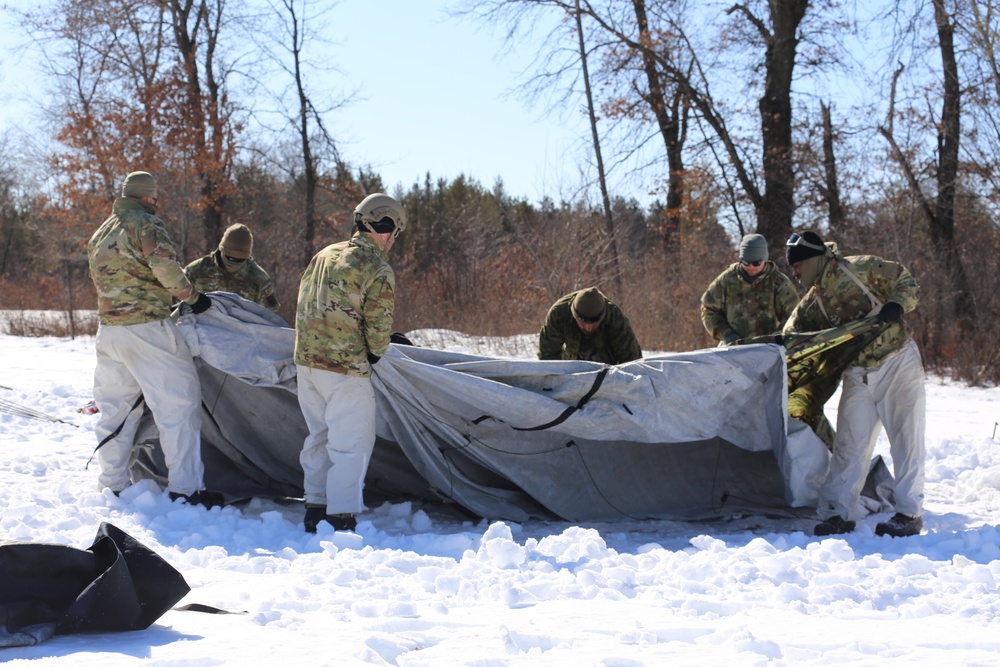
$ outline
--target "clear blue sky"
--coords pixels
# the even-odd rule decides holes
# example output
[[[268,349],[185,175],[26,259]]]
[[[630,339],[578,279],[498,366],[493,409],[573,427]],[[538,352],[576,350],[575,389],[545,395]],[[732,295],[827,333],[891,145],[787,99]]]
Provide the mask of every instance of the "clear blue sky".
[[[337,89],[361,89],[354,104],[331,113],[326,120],[340,142],[343,155],[351,164],[372,164],[392,190],[398,183],[408,187],[429,171],[433,177],[451,179],[463,173],[490,187],[501,177],[508,192],[537,202],[544,194],[556,198],[572,196],[579,184],[581,166],[590,172],[589,131],[579,103],[569,110],[547,114],[544,106],[532,107],[508,92],[524,79],[521,73],[535,55],[538,44],[524,44],[502,58],[502,32],[468,19],[449,18],[446,11],[456,0],[341,0],[326,15],[328,44],[323,47],[343,76],[330,78]],[[0,16],[0,34],[5,35],[0,55],[0,132],[25,117],[23,98],[32,96],[31,62],[17,57],[9,15]],[[617,194],[645,199],[633,187]],[[16,6],[37,5],[21,0]]]
[[[522,78],[519,72],[529,65],[538,45],[528,44],[501,59],[501,33],[467,19],[449,18],[444,11],[449,2],[394,0],[344,0],[331,12],[334,27],[341,16],[348,30],[342,46],[335,47],[344,74],[362,87],[362,100],[333,117],[354,140],[343,149],[352,162],[377,163],[388,184],[411,184],[429,170],[434,177],[453,178],[463,173],[489,186],[500,176],[509,192],[536,200],[544,194],[555,196],[579,182],[577,167],[588,131],[581,112],[545,114],[545,108],[532,108],[509,92]]]

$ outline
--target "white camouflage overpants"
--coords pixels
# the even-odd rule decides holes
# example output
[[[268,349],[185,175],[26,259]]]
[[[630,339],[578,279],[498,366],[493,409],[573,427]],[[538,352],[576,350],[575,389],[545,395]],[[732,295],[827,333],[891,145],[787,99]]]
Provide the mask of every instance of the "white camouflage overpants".
[[[135,435],[142,412],[141,406],[129,413],[141,393],[150,410],[159,431],[160,442],[168,470],[168,490],[187,496],[203,488],[204,469],[201,454],[200,384],[190,350],[171,319],[136,325],[116,326],[100,325],[96,337],[97,364],[95,369],[94,396],[100,415],[95,431],[98,441],[102,441],[125,421],[120,433],[97,451],[100,465],[99,487],[119,492],[130,484],[128,465]]]
[[[819,492],[818,514],[822,519],[837,515],[856,522],[867,514],[858,501],[864,486],[880,428],[884,425],[889,443],[895,481],[895,511],[912,516],[921,516],[924,484],[926,401],[922,362],[915,342],[911,338],[902,349],[887,357],[879,367],[873,369],[851,366],[844,372],[834,446],[828,475]]]
[[[375,402],[374,391],[370,378],[361,378],[304,366],[297,366],[298,400],[309,431],[300,454],[300,462],[304,472],[305,503],[326,505],[328,514],[357,514],[363,510],[363,485],[376,438],[375,425]]]

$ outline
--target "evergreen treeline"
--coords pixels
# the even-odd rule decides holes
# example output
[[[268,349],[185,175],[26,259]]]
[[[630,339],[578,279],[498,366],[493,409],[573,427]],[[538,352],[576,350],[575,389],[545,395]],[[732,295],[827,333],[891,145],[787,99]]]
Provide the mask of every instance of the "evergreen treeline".
[[[292,321],[299,274],[315,251],[348,235],[353,207],[368,193],[388,190],[406,206],[410,226],[391,253],[398,277],[397,329],[449,328],[480,336],[536,332],[550,303],[569,290],[596,284],[625,310],[645,350],[684,350],[712,345],[698,318],[698,299],[710,280],[735,259],[735,242],[744,232],[762,232],[783,269],[783,243],[792,230],[816,229],[848,254],[876,254],[905,263],[921,283],[921,305],[909,318],[928,367],[975,383],[1000,381],[1000,229],[992,212],[1000,197],[1000,67],[996,58],[1000,13],[991,0],[933,1],[916,5],[880,2],[851,16],[843,3],[755,2],[733,5],[635,0],[595,3],[560,0],[465,0],[466,16],[496,25],[517,40],[525,26],[554,24],[527,90],[566,102],[586,99],[590,155],[580,167],[590,185],[600,185],[600,202],[582,195],[534,203],[468,176],[403,185],[384,183],[375,169],[346,161],[330,124],[342,99],[318,101],[324,77],[308,66],[312,40],[326,3],[223,3],[158,0],[55,0],[19,17],[24,36],[41,52],[42,75],[53,94],[26,135],[0,134],[0,308],[77,310],[94,307],[84,248],[130,170],[145,169],[158,176],[162,217],[186,262],[214,249],[226,224],[244,221],[255,233],[255,257],[276,281],[284,318]],[[610,192],[604,166],[657,175],[649,187],[659,200],[644,206]],[[872,40],[869,58],[852,61],[843,44]],[[823,85],[837,77],[858,99],[840,100]]]

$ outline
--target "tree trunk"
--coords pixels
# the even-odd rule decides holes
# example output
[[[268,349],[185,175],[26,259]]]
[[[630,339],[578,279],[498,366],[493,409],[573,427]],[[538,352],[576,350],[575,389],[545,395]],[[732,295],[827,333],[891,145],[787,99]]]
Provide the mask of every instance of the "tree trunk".
[[[823,160],[825,183],[822,192],[828,208],[828,223],[831,234],[835,237],[844,230],[845,215],[840,197],[833,138],[833,133],[830,108],[827,104],[821,103]]]
[[[773,31],[769,32],[761,22],[756,23],[766,40],[765,66],[766,72],[764,92],[758,103],[762,132],[762,163],[765,185],[765,191],[761,206],[757,213],[757,231],[766,237],[773,250],[783,245],[791,231],[794,211],[794,172],[793,165],[791,88],[798,41],[796,33],[808,6],[808,0],[770,0],[769,5]]]
[[[589,118],[597,166],[598,176],[602,198],[607,239],[612,273],[617,293],[620,299],[623,292],[620,263],[618,255],[614,221],[607,186],[597,126],[597,120],[590,83],[580,7],[579,0],[576,0],[576,6],[575,17],[578,35],[578,45]]]
[[[309,122],[310,102],[306,93],[301,64],[301,39],[299,31],[299,22],[293,3],[289,2],[286,6],[290,16],[292,31],[292,52],[294,60],[294,69],[295,83],[299,101],[299,132],[304,170],[305,190],[303,239],[303,265],[308,264],[315,251],[316,221],[316,197],[319,181],[317,170],[317,161],[313,154],[310,136]]]
[[[185,76],[187,96],[185,100],[193,171],[201,184],[199,207],[202,213],[205,249],[212,248],[217,244],[222,232],[223,211],[227,194],[224,171],[228,165],[225,120],[220,116],[221,98],[221,87],[214,74],[214,57],[221,17],[216,14],[213,26],[211,13],[204,0],[194,7],[193,0],[170,0],[168,7],[171,14],[175,41]],[[204,47],[205,83],[208,93],[203,90],[199,63],[199,47]],[[216,9],[219,14],[222,10],[221,3]]]
[[[943,103],[939,134],[938,190],[934,216],[930,217],[930,234],[932,242],[939,248],[944,272],[950,282],[955,298],[954,304],[956,317],[961,325],[968,330],[974,329],[975,320],[975,307],[968,281],[954,237],[954,207],[959,161],[960,125],[960,90],[958,68],[954,44],[954,28],[942,0],[933,0],[934,13],[942,60],[944,82]]]
[[[639,33],[639,41],[644,47],[640,52],[649,92],[644,99],[654,115],[666,150],[668,169],[668,188],[666,206],[666,228],[663,232],[664,244],[668,252],[674,248],[680,227],[685,191],[683,152],[684,138],[682,131],[682,113],[686,114],[687,105],[682,105],[683,95],[679,86],[674,86],[669,106],[667,90],[652,54],[652,43],[648,25],[645,0],[632,0]]]

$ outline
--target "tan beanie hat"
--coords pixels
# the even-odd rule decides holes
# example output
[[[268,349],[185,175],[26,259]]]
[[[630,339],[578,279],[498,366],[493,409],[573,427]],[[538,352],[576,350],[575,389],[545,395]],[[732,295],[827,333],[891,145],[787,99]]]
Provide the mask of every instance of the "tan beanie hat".
[[[143,171],[136,171],[128,174],[125,179],[122,189],[122,196],[126,197],[141,198],[146,197],[157,198],[157,187],[155,179],[150,173]]]
[[[234,224],[229,227],[225,231],[219,246],[224,255],[228,255],[238,259],[245,259],[252,256],[253,238],[248,226],[241,224]]]
[[[601,320],[605,311],[606,297],[595,287],[591,287],[577,293],[572,302],[572,311],[575,318],[586,323],[594,323]]]

